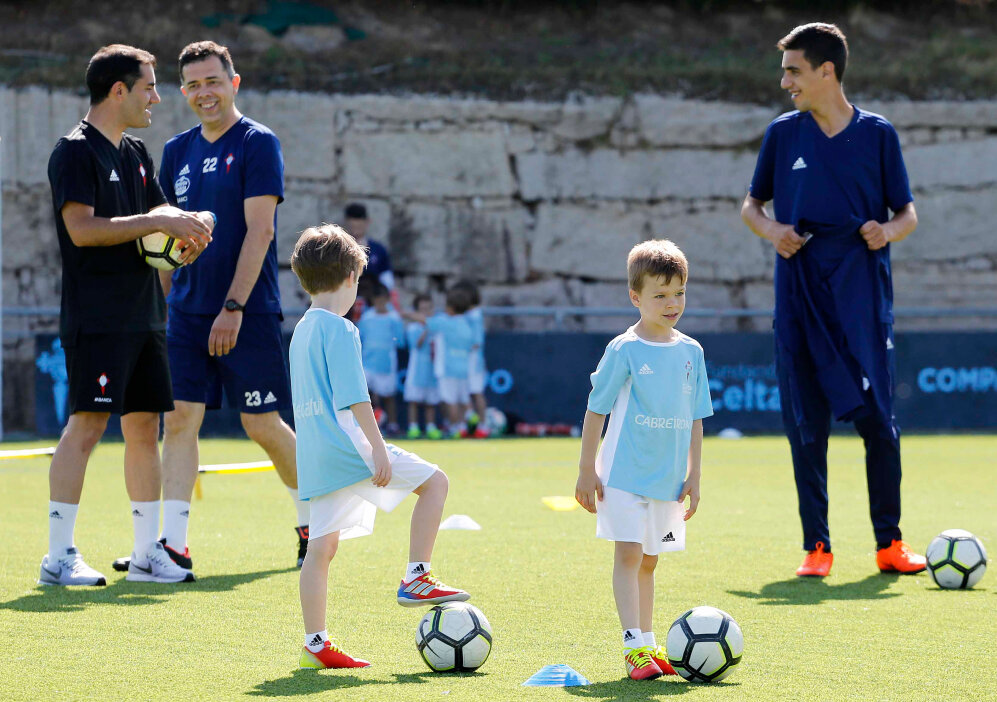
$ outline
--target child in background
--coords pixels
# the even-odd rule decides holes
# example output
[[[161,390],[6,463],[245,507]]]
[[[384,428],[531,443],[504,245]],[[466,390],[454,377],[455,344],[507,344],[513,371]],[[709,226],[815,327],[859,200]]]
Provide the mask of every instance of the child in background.
[[[409,425],[406,437],[413,439],[419,438],[423,435],[418,422],[420,405],[422,406],[426,425],[425,436],[430,439],[439,439],[443,435],[435,423],[436,406],[440,401],[438,382],[434,371],[432,345],[429,332],[425,322],[414,321],[409,323],[406,329],[406,339],[409,350],[409,359],[404,387],[404,398],[408,405],[408,415]],[[413,305],[416,313],[421,317],[427,319],[433,314],[433,305],[431,297],[426,294],[420,294],[415,297]]]
[[[466,435],[466,426],[463,420],[469,402],[468,381],[469,359],[474,342],[472,329],[464,315],[469,307],[469,294],[459,286],[454,286],[446,294],[446,314],[433,316],[426,320],[427,327],[433,338],[435,374],[438,380],[440,398],[447,408],[450,438],[459,438]]]
[[[688,264],[684,254],[669,240],[650,240],[633,247],[627,259],[630,302],[640,310],[640,321],[610,342],[594,374],[582,431],[582,444],[575,498],[585,509],[597,515],[597,537],[615,542],[613,589],[623,633],[623,656],[628,675],[635,680],[647,680],[675,672],[668,662],[664,646],[659,646],[653,633],[654,573],[660,552],[685,550],[685,522],[695,514],[700,500],[701,451],[703,434],[702,419],[713,414],[703,350],[699,343],[674,328],[684,311]],[[606,416],[613,413],[601,449],[599,443]],[[682,508],[686,496],[691,500],[688,511]]]
[[[299,660],[299,668],[364,668],[370,663],[350,656],[328,638],[326,618],[329,567],[341,540],[371,534],[377,509],[391,511],[411,492],[418,496],[411,518],[408,565],[395,597],[402,606],[418,606],[470,599],[467,592],[445,585],[430,572],[430,560],[447,496],[448,478],[438,467],[383,441],[376,424],[365,381],[358,329],[344,317],[356,300],[357,283],[367,259],[364,249],[337,225],[305,229],[295,246],[290,265],[311,298],[311,307],[296,325],[289,350],[294,417],[297,431],[297,464],[299,495],[310,503],[308,547],[300,577],[300,594],[306,641]],[[357,588],[356,575],[343,575],[342,588]],[[355,626],[348,612],[339,617],[343,625]]]
[[[386,435],[393,436],[399,433],[395,396],[398,389],[398,364],[397,349],[404,346],[405,336],[404,325],[398,313],[390,307],[390,293],[384,285],[377,283],[372,288],[372,307],[364,311],[357,325],[363,344],[363,365],[374,406],[383,408],[387,415]]]
[[[479,287],[473,282],[465,280],[456,284],[468,293],[470,307],[464,315],[472,329],[473,345],[469,359],[468,388],[471,404],[470,422],[476,426],[473,434],[474,438],[487,438],[491,432],[486,423],[486,416],[487,405],[484,393],[487,377],[484,354],[485,340],[485,332]]]

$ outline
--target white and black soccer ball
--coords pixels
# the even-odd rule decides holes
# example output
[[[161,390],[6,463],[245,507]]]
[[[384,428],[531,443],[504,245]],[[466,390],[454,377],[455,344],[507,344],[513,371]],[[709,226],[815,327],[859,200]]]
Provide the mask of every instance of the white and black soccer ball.
[[[416,633],[416,645],[423,659],[430,669],[439,672],[471,672],[480,667],[488,658],[492,645],[492,629],[486,617],[479,609],[465,602],[447,602],[433,607],[420,621]]]
[[[680,676],[692,682],[714,682],[724,679],[733,672],[735,666],[740,663],[743,651],[743,635],[738,625],[727,612],[708,606],[698,606],[684,613],[672,625],[667,634],[666,647],[669,662]]]
[[[180,259],[184,243],[160,231],[147,235],[136,240],[139,253],[147,264],[159,270],[171,271],[183,265]]]
[[[938,586],[945,589],[964,589],[971,588],[979,582],[986,570],[987,554],[982,542],[973,534],[961,529],[950,529],[943,532],[933,539],[926,550],[927,569]]]

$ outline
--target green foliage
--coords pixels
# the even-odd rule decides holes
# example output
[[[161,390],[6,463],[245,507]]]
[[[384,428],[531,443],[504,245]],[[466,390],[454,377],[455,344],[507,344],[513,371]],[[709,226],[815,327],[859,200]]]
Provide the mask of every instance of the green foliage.
[[[429,673],[414,647],[414,629],[424,611],[398,607],[393,595],[406,560],[412,497],[391,514],[378,514],[374,535],[342,543],[330,574],[328,630],[347,650],[374,661],[371,668],[354,671],[296,671],[302,633],[298,601],[294,512],[274,473],[203,476],[204,499],[192,507],[191,547],[199,580],[188,587],[130,583],[108,566],[131,549],[131,522],[121,474],[122,444],[100,444],[88,470],[76,538],[84,557],[110,577],[106,588],[44,589],[34,585],[46,543],[47,462],[42,459],[0,463],[4,507],[0,525],[0,675],[5,700],[347,699],[352,700],[649,700],[687,693],[696,700],[919,700],[994,699],[997,616],[992,602],[997,574],[988,573],[973,592],[940,591],[927,576],[883,576],[876,571],[860,440],[849,435],[831,441],[831,520],[835,558],[831,577],[822,581],[793,577],[802,555],[788,447],[781,437],[705,441],[701,510],[689,524],[687,552],[662,556],[656,577],[656,630],[660,641],[675,617],[694,605],[709,604],[731,612],[745,633],[744,661],[727,682],[704,688],[670,678],[641,685],[625,680],[611,586],[612,546],[594,537],[594,517],[579,510],[557,513],[542,506],[541,496],[573,494],[579,440],[557,439],[403,443],[448,471],[452,484],[445,514],[468,514],[482,525],[482,531],[441,531],[432,565],[446,581],[469,590],[494,627],[495,645],[489,661],[474,675],[446,676]],[[945,527],[969,528],[993,549],[997,538],[992,512],[997,496],[993,467],[997,436],[924,436],[904,438],[904,534],[919,551]],[[525,690],[520,684],[545,664],[567,663],[594,682],[589,687]],[[206,463],[261,459],[261,451],[247,441],[204,440],[200,458]]]

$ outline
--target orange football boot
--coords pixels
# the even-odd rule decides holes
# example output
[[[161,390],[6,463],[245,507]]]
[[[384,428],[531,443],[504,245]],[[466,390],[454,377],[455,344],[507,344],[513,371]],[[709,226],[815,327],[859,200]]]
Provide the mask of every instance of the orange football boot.
[[[893,540],[890,547],[878,549],[876,559],[880,572],[887,573],[914,574],[924,571],[926,567],[926,557],[914,553],[903,540]]]
[[[833,554],[825,551],[825,544],[822,542],[817,542],[816,549],[808,552],[802,564],[796,571],[796,576],[811,576],[824,577],[829,575],[833,560]]]
[[[317,652],[311,652],[307,647],[303,647],[299,662],[299,669],[354,668],[366,667],[371,664],[367,661],[353,658],[344,652],[336,645],[330,641],[326,640],[322,649]]]
[[[652,680],[662,676],[662,671],[654,661],[651,655],[651,648],[646,646],[637,648],[625,649],[624,659],[629,677],[634,680]]]
[[[657,665],[664,675],[677,675],[677,673],[667,659],[667,653],[665,647],[661,645],[651,648],[651,657],[653,662]]]

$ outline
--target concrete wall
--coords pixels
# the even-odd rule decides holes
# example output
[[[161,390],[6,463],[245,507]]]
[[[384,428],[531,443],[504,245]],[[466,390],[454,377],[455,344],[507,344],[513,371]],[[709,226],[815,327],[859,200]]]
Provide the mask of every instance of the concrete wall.
[[[765,126],[783,109],[647,95],[623,98],[578,96],[563,103],[509,102],[431,97],[354,96],[242,92],[237,100],[243,112],[273,128],[281,139],[286,160],[287,196],[279,211],[278,243],[282,262],[287,261],[298,231],[311,224],[338,220],[346,201],[365,201],[372,215],[372,236],[389,244],[400,280],[407,291],[440,290],[449,280],[468,276],[482,283],[485,304],[626,306],[625,255],[634,243],[652,237],[671,237],[688,253],[692,269],[689,307],[763,307],[772,305],[772,247],[746,230],[738,214]],[[965,307],[994,304],[997,299],[997,248],[993,231],[997,213],[997,102],[858,102],[862,107],[887,115],[900,132],[921,223],[915,235],[893,249],[897,305]],[[87,110],[84,97],[37,88],[0,89],[0,130],[3,164],[3,300],[5,306],[59,306],[59,257],[45,167],[53,145]],[[5,416],[14,426],[30,415],[31,342],[5,340]],[[154,126],[137,131],[157,158],[166,139],[193,124],[192,115],[178,93],[170,93],[153,110]],[[690,321],[686,328],[698,330],[762,329],[768,320]],[[307,300],[284,262],[280,280],[285,307],[302,307]],[[56,319],[5,319],[7,330],[54,330]],[[569,320],[570,329],[619,328],[622,319]],[[944,327],[997,327],[997,320],[955,318],[939,322]],[[542,320],[522,320],[520,328],[539,328]]]

